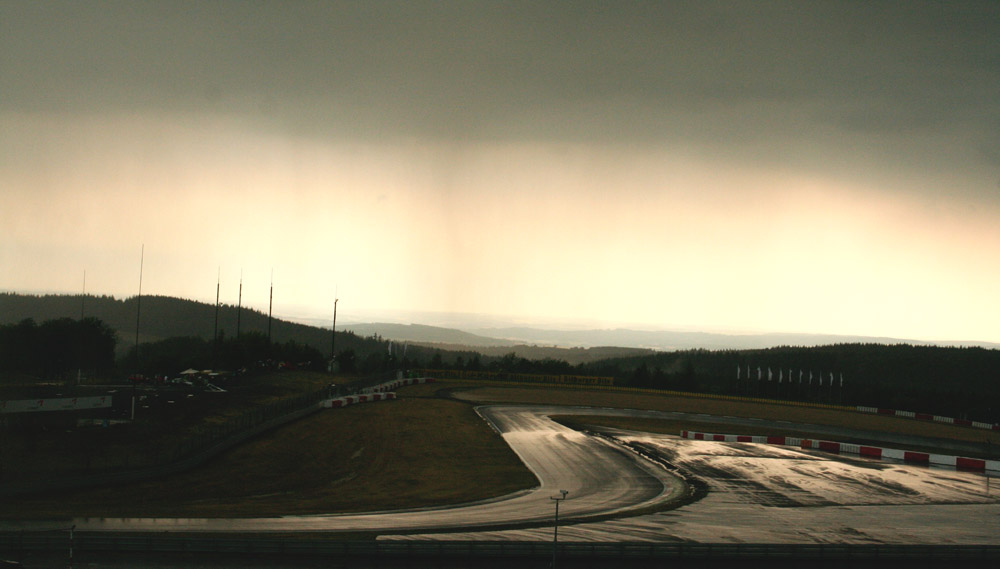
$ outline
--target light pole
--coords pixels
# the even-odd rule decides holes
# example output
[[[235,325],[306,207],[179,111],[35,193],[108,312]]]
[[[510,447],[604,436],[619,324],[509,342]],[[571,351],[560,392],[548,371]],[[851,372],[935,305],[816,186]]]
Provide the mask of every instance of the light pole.
[[[337,311],[337,304],[339,300],[335,292],[335,297],[332,328],[331,335],[331,346],[330,371],[332,374],[334,371],[334,365],[336,358],[335,345],[335,341],[336,337],[335,334]]]
[[[555,516],[553,544],[553,554],[552,567],[555,569],[556,565],[558,531],[559,511],[559,505],[560,501],[565,500],[568,493],[568,490],[560,490],[561,496],[553,496],[549,499],[555,501]]]
[[[74,560],[73,558],[74,536],[75,525],[72,525],[69,529],[69,555],[68,564],[70,569],[72,569]]]

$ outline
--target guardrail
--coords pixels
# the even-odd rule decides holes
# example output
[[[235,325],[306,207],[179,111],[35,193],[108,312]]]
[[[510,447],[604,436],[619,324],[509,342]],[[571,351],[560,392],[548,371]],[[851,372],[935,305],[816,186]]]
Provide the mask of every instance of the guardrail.
[[[450,541],[396,540],[343,541],[332,539],[290,537],[286,538],[228,537],[223,536],[191,537],[166,535],[138,536],[76,532],[72,547],[77,554],[129,553],[268,554],[336,557],[341,558],[464,558],[550,558],[553,544],[546,541]],[[990,560],[1000,559],[1000,545],[772,544],[655,543],[622,541],[618,542],[561,542],[557,545],[559,558],[628,560],[645,559],[750,559],[754,558],[799,559]],[[33,551],[56,551],[69,548],[69,533],[65,531],[39,533],[17,532],[0,533],[0,552],[7,557]]]
[[[131,460],[131,466],[120,466],[116,468],[96,468],[82,472],[64,472],[57,476],[41,477],[28,480],[5,482],[0,488],[0,497],[21,495],[47,491],[57,491],[105,485],[130,483],[185,471],[200,465],[209,459],[263,432],[301,418],[319,410],[329,390],[324,389],[286,399],[247,411],[216,426],[202,430],[165,450],[155,447],[150,451],[160,454],[151,454],[143,460]]]
[[[779,435],[764,436],[711,433],[683,430],[679,433],[682,438],[707,441],[763,444],[798,447],[805,449],[813,449],[836,454],[849,454],[878,459],[887,458],[915,464],[945,466],[966,470],[984,472],[988,471],[1000,472],[1000,461],[924,452],[895,449],[858,444]]]
[[[858,406],[854,409],[862,413],[882,415],[913,419],[923,421],[935,422],[953,425],[962,426],[995,431],[1000,431],[1000,424],[988,423],[977,421],[940,416],[927,413],[923,413],[867,406]]]

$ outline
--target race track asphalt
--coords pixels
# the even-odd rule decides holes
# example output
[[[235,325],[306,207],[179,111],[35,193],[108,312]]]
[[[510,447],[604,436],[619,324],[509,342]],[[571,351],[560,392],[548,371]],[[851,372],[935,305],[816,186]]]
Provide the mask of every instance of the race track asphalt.
[[[142,518],[54,520],[50,522],[0,522],[0,529],[46,529],[76,524],[78,531],[331,532],[368,532],[417,539],[543,539],[550,534],[554,509],[551,497],[566,489],[570,493],[560,507],[561,522],[569,525],[560,531],[567,539],[790,543],[808,542],[907,543],[950,542],[991,543],[997,540],[998,499],[982,475],[830,455],[788,447],[682,440],[674,436],[624,432],[608,438],[579,433],[552,421],[550,415],[600,415],[679,419],[731,424],[738,434],[740,426],[765,426],[828,433],[831,438],[862,436],[876,441],[880,433],[749,419],[631,410],[510,404],[479,406],[479,414],[494,427],[539,479],[538,488],[485,502],[423,510],[350,514],[241,519]],[[688,496],[687,485],[662,467],[627,449],[637,444],[653,448],[670,463],[708,484],[707,498],[668,512],[665,507]],[[900,445],[941,443],[921,438],[890,435],[886,442]],[[941,531],[943,521],[951,523],[946,531]]]
[[[32,523],[0,522],[0,529],[39,529],[47,524],[65,527],[67,523],[75,524],[78,531],[163,531],[246,532],[319,531],[399,533],[417,531],[506,527],[548,523],[553,518],[554,504],[550,498],[563,490],[568,490],[568,499],[562,502],[560,515],[565,519],[583,520],[626,515],[632,511],[649,509],[682,498],[688,489],[682,481],[657,465],[609,441],[577,432],[552,421],[548,415],[567,412],[565,408],[510,405],[478,407],[479,414],[495,428],[539,480],[539,486],[531,490],[484,502],[441,508],[376,513],[277,517],[271,518],[81,518],[70,521],[36,522]]]

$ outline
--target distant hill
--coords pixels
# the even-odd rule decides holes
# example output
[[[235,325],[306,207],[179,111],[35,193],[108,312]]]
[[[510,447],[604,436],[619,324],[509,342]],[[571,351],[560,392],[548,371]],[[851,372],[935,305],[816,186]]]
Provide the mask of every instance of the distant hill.
[[[377,335],[394,341],[429,344],[445,349],[475,351],[488,355],[505,354],[514,351],[518,356],[533,359],[565,357],[571,363],[595,360],[589,355],[582,358],[562,355],[559,349],[580,348],[602,348],[635,349],[655,351],[674,351],[695,349],[722,350],[764,349],[782,346],[812,347],[836,344],[929,345],[945,347],[980,347],[990,349],[1000,348],[1000,344],[987,342],[940,341],[934,342],[883,337],[818,334],[777,333],[757,334],[729,334],[708,332],[619,329],[560,330],[525,327],[501,327],[460,329],[414,324],[382,323],[346,324],[342,329],[351,330],[361,335]],[[602,357],[621,357],[635,354],[621,352],[610,354]]]
[[[744,336],[705,333],[622,330],[553,331],[528,328],[496,328],[472,332],[418,325],[352,324],[337,333],[337,351],[352,350],[360,368],[375,370],[397,365],[417,367],[499,370],[518,373],[563,373],[614,377],[616,385],[801,399],[825,403],[865,404],[992,421],[1000,420],[1000,345],[970,342],[966,348],[936,346],[885,338],[870,338],[863,342],[854,337],[780,334]],[[35,296],[0,293],[0,324],[9,325],[31,317],[38,322],[60,318],[79,318],[81,314],[100,319],[117,332],[119,355],[131,348],[135,340],[137,299],[72,295]],[[163,296],[141,297],[140,343],[179,337],[213,338],[215,319],[215,305]],[[277,343],[296,342],[330,354],[330,330],[276,319],[272,323],[272,339]],[[243,308],[239,329],[267,334],[267,315],[258,311]],[[232,336],[236,331],[238,307],[224,305],[219,307],[219,335]],[[728,342],[739,342],[739,348],[731,348]],[[767,348],[746,348],[761,344]],[[517,337],[531,339],[518,343]]]
[[[417,342],[416,345],[456,352],[474,351],[485,356],[495,357],[499,358],[512,353],[518,357],[530,360],[561,360],[573,365],[589,363],[611,358],[622,358],[637,357],[657,353],[652,350],[638,348],[618,347],[565,348],[559,347],[527,345],[522,344],[497,346],[474,346],[440,343],[423,343]]]
[[[555,330],[526,327],[505,327],[460,329],[414,324],[379,323],[357,323],[337,326],[340,332],[352,331],[359,337],[379,336],[387,340],[432,346],[439,349],[480,352],[487,356],[513,352],[530,359],[557,358],[576,363],[592,361],[601,351],[577,354],[542,348],[624,348],[663,351],[698,349],[719,350],[763,349],[781,346],[819,346],[835,344],[896,344],[979,347],[990,349],[1000,349],[999,343],[948,341],[932,342],[882,337],[785,333],[755,334],[730,334],[684,331],[656,331],[625,329]],[[80,318],[81,312],[101,319],[119,333],[119,350],[125,350],[134,343],[136,326],[136,298],[116,299],[110,296],[52,295],[39,296],[0,292],[0,324],[15,323],[28,317],[40,321],[63,317]],[[149,342],[175,336],[193,336],[209,339],[213,336],[216,306],[206,303],[162,296],[143,296],[139,333],[139,342]],[[315,347],[325,354],[329,351],[330,329],[275,318],[272,323],[272,337],[277,342],[295,341]],[[267,314],[244,307],[239,317],[241,331],[267,332]],[[237,332],[237,306],[222,304],[219,311],[219,330],[229,337]],[[338,332],[338,351],[350,347],[346,336],[342,345]],[[623,357],[636,354],[615,352],[601,357]]]
[[[696,349],[725,350],[762,349],[781,346],[818,346],[836,344],[896,344],[979,347],[994,349],[1000,347],[998,343],[950,341],[932,342],[882,337],[817,334],[778,333],[758,334],[728,334],[704,332],[669,331],[649,331],[625,329],[589,330],[552,330],[524,327],[484,328],[468,330],[477,336],[495,338],[499,341],[555,346],[576,347],[616,346],[668,351]]]
[[[0,297],[0,324],[11,324],[29,318],[39,322],[60,318],[80,318],[82,305],[85,316],[99,318],[117,332],[119,356],[135,344],[137,317],[137,297],[118,299],[108,296],[56,295],[39,296],[4,293]],[[139,322],[139,343],[154,342],[174,337],[197,337],[208,340],[214,338],[216,305],[165,296],[142,296]],[[272,338],[277,344],[293,341],[316,348],[323,354],[329,354],[331,345],[331,332],[323,329],[273,318],[271,325]],[[238,320],[240,332],[256,332],[268,334],[268,316],[260,311],[228,305],[220,305],[218,317],[220,336],[229,337],[236,335]],[[361,353],[375,349],[358,336],[338,331],[336,351],[352,349]]]
[[[343,325],[344,330],[350,330],[362,336],[378,335],[396,341],[454,345],[464,349],[492,346],[514,346],[518,342],[481,336],[455,329],[415,324],[377,323]]]

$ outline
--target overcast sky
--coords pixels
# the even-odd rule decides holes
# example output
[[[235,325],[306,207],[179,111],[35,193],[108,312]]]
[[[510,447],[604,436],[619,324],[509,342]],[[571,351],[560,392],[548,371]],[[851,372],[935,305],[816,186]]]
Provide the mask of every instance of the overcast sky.
[[[483,313],[526,320],[638,326],[883,335],[916,339],[1000,341],[1000,2],[356,2],[0,2],[0,291],[79,293],[85,276],[89,294],[136,295],[141,248],[145,247],[143,292],[213,301],[220,270],[223,302],[235,304],[242,270],[244,304],[266,310],[271,270],[277,314],[326,316],[338,289],[343,313],[425,311]]]

